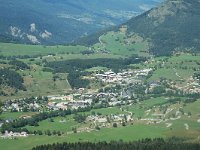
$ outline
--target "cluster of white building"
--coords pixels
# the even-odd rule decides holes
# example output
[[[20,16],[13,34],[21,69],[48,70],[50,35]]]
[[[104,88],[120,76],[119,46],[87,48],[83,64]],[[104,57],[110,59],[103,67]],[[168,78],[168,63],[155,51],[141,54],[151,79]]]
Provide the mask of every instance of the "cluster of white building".
[[[114,115],[115,114],[108,116],[96,115],[92,115],[88,116],[86,120],[91,122],[100,123],[107,123],[109,119],[111,122],[120,122],[120,123],[124,121],[125,120],[125,116],[124,114]],[[128,121],[132,121],[133,119],[131,115],[126,115],[126,120]]]
[[[49,109],[58,110],[62,109],[63,110],[71,109],[74,110],[72,109],[84,108],[90,106],[92,102],[92,99],[87,99],[85,100],[74,100],[66,102],[67,101],[63,102],[50,102],[48,103],[48,107]]]
[[[37,102],[29,103],[31,104],[25,103],[21,103],[22,100],[17,101],[19,102],[13,102],[9,105],[5,105],[2,109],[4,110],[2,111],[14,110],[18,112],[23,111],[23,110],[25,107],[29,109],[35,109],[35,110],[40,108],[41,107]]]
[[[11,132],[6,131],[2,136],[1,134],[1,138],[6,139],[11,139],[19,137],[28,137],[28,134],[25,132],[15,132],[9,131]]]
[[[131,75],[130,71],[128,74],[128,72],[120,73],[115,73],[111,71],[107,71],[109,72],[106,72],[102,74],[97,74],[95,75],[97,79],[99,79],[103,81],[104,82],[112,83],[115,82],[122,82],[124,78],[128,76],[129,75]]]
[[[133,71],[127,71],[119,73],[114,73],[113,71],[109,71],[105,72],[102,74],[97,74],[94,76],[98,79],[102,80],[103,82],[112,83],[120,83],[124,81],[127,82],[127,78],[128,79],[132,77],[137,78],[135,79],[142,78],[146,77],[149,73],[150,72],[152,71],[151,67],[150,69],[145,69]]]
[[[73,95],[66,95],[68,96],[62,95],[54,95],[50,96],[47,96],[47,97],[49,101],[60,100],[69,100],[69,101],[73,100]]]

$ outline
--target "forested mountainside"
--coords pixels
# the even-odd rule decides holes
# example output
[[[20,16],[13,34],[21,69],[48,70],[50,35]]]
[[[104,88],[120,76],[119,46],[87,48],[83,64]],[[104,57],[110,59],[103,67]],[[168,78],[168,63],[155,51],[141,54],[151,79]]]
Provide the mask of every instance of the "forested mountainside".
[[[199,13],[200,7],[200,1],[196,0],[169,0],[164,3],[158,7],[147,12],[140,16],[133,19],[126,23],[129,32],[136,32],[145,37],[149,39],[152,44],[150,51],[156,55],[160,55],[171,54],[175,50],[188,50],[190,49],[198,51],[200,50],[200,25],[199,27],[200,21],[200,11]]]
[[[157,7],[150,10],[134,18],[122,25],[127,26],[127,35],[131,36],[131,35],[135,34],[139,35],[148,41],[150,46],[149,51],[155,55],[169,55],[176,51],[200,51],[200,28],[199,23],[200,25],[200,18],[199,20],[200,14],[199,10],[200,8],[200,0],[168,0],[163,3]],[[81,39],[79,42],[82,44],[86,44],[91,45],[99,41],[98,37],[103,34],[106,34],[106,31]],[[108,30],[109,31],[113,30],[117,30],[120,28],[118,27]]]

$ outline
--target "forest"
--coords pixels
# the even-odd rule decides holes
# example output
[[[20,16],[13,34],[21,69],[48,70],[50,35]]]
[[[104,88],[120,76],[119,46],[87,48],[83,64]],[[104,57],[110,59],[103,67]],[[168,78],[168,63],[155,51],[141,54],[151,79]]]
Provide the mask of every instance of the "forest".
[[[21,75],[14,71],[7,69],[0,69],[0,85],[6,85],[17,89],[24,90],[25,90],[25,86],[24,88],[23,82],[24,82],[22,77],[21,76]]]
[[[123,69],[127,68],[128,65],[133,64],[139,63],[145,61],[146,59],[147,58],[136,56],[138,55],[132,55],[131,57],[123,59],[122,58],[118,59],[105,58],[93,59],[78,59],[61,61],[51,62],[46,63],[45,67],[49,67],[54,69],[54,72],[58,73],[58,72],[62,73],[66,73],[70,72],[74,70],[78,70],[81,71],[85,69],[89,69],[89,68],[101,66],[101,67],[105,67],[116,70]]]
[[[144,139],[136,142],[132,142],[126,143],[122,141],[114,141],[109,143],[107,142],[89,143],[91,142],[79,143],[66,143],[58,144],[60,143],[49,145],[51,144],[38,146],[32,149],[33,150],[199,150],[200,148],[200,144],[192,143],[186,143],[181,142],[182,140],[175,138],[173,138],[165,140],[161,138],[150,140],[152,139]]]
[[[17,60],[13,60],[8,63],[11,65],[13,65],[16,70],[20,70],[21,68],[21,70],[30,69],[30,67],[25,63],[21,61]]]

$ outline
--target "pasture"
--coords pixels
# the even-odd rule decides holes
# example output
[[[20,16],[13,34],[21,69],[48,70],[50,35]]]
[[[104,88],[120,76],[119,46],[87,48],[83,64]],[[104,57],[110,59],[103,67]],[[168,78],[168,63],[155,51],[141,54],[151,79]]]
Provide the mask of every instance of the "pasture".
[[[141,51],[148,49],[146,41],[140,40],[139,41],[128,44],[128,43],[129,42],[125,41],[126,37],[126,34],[119,32],[108,32],[108,33],[100,37],[99,40],[100,40],[99,43],[98,43],[93,46],[95,50],[106,50],[112,53],[112,54],[124,56],[129,56],[133,54],[139,54],[141,56],[148,56],[148,54]]]
[[[35,45],[16,44],[11,43],[0,43],[0,55],[7,56],[22,56],[27,55],[31,56],[40,55],[59,54],[72,53],[76,54],[81,52],[83,50],[87,49],[86,47],[82,46],[65,46],[61,45],[53,46]]]
[[[17,149],[24,150],[30,149],[33,147],[37,145],[45,144],[49,144],[59,142],[59,143],[66,142],[81,142],[92,141],[90,142],[106,141],[119,140],[123,139],[123,141],[132,141],[147,138],[165,137],[164,133],[168,130],[164,128],[156,126],[140,125],[132,125],[134,126],[105,129],[101,129],[100,131],[93,131],[89,133],[82,133],[72,134],[65,136],[57,137],[59,136],[30,136],[27,138],[20,138],[11,140],[9,139],[0,139],[0,147],[4,147],[4,149],[13,150],[19,150]]]

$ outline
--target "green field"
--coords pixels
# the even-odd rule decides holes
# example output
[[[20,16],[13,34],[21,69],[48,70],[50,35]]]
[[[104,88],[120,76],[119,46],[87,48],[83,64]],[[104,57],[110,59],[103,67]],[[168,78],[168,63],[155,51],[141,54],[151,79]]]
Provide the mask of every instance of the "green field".
[[[133,54],[138,54],[142,56],[148,56],[148,54],[146,53],[141,52],[141,51],[147,50],[147,42],[142,40],[142,39],[136,42],[131,44],[127,44],[125,41],[126,37],[125,33],[117,32],[108,32],[107,34],[100,37],[100,39],[102,43],[98,43],[94,45],[94,49],[99,50],[106,50],[112,53],[113,54],[124,56],[129,56]],[[133,37],[133,39],[136,38],[137,40],[137,37]]]
[[[123,114],[126,112],[121,111],[119,107],[112,107],[108,108],[104,108],[98,109],[93,109],[91,112],[101,113],[103,115],[118,114]]]
[[[78,127],[76,128],[88,126],[88,122],[87,124],[82,123],[82,124],[75,122],[74,118],[73,120],[73,115],[69,115],[71,116],[61,117],[57,117],[53,118],[53,122],[50,122],[49,119],[39,122],[39,126],[38,127],[26,126],[27,129],[31,131],[41,130],[42,131],[46,131],[47,129],[46,127],[48,126],[48,128],[51,131],[61,131],[65,133],[71,131],[73,127]],[[121,111],[120,108],[116,107],[112,107],[114,108],[106,108],[98,109],[94,109],[89,112],[84,113],[87,115],[91,115],[92,112],[99,113],[103,115],[118,114],[128,114],[128,113]],[[66,121],[64,122],[59,122],[61,121]],[[14,114],[17,116],[17,114],[13,113]],[[11,116],[11,113],[10,114]]]
[[[78,142],[89,141],[93,142],[104,141],[118,140],[123,139],[123,141],[132,141],[141,139],[146,138],[165,137],[165,135],[164,135],[167,130],[164,128],[156,126],[138,125],[132,125],[134,126],[116,128],[108,129],[102,129],[99,131],[94,131],[90,133],[83,133],[73,134],[62,137],[54,136],[56,137],[40,136],[31,136],[27,138],[20,138],[15,140],[1,139],[0,140],[0,147],[2,147],[7,150],[25,150],[30,149],[35,146],[37,145],[60,142]]]
[[[48,119],[43,121],[39,122],[39,126],[38,127],[26,126],[27,129],[31,131],[35,131],[39,130],[43,131],[50,130],[51,132],[55,130],[56,131],[60,131],[65,133],[71,131],[72,131],[72,127],[79,127],[82,125],[74,121],[74,119],[72,117],[73,115],[70,116],[64,117],[59,117],[53,118],[54,122],[50,122]],[[67,121],[65,122],[59,122],[61,121]],[[48,129],[47,127],[48,125]]]
[[[156,68],[153,74],[148,80],[149,81],[157,81],[161,79],[159,78],[165,78],[169,80],[176,81],[180,82],[180,84],[186,84],[188,79],[193,75],[195,71],[200,69],[200,67],[197,63],[199,62],[200,58],[200,56],[198,55],[193,55],[189,54],[185,53],[187,54],[176,55],[178,56],[166,57],[157,57],[153,63],[140,65],[138,66],[141,68],[149,67]]]
[[[173,70],[169,69],[166,69],[162,68],[157,70],[153,73],[153,76],[148,80],[151,81],[155,81],[160,79],[161,78],[165,78],[169,80],[174,80],[172,81],[177,80],[181,79],[180,78],[176,76]]]
[[[187,104],[184,108],[184,109],[186,112],[190,112],[197,117],[200,117],[199,114],[200,116],[200,109],[199,108],[200,104],[200,100],[197,101],[192,103]]]
[[[10,140],[6,139],[0,139],[0,147],[3,147],[4,149],[11,150],[25,150],[30,149],[35,146],[37,145],[46,144],[50,144],[60,142],[58,143],[67,142],[78,142],[91,141],[91,142],[119,140],[128,141],[133,141],[145,138],[167,137],[174,136],[190,137],[191,134],[191,137],[197,136],[200,133],[196,131],[198,130],[188,131],[184,130],[183,122],[178,122],[175,124],[177,128],[169,129],[156,125],[145,125],[141,124],[129,126],[127,127],[123,127],[108,129],[102,129],[99,131],[95,131],[88,133],[82,133],[72,134],[65,136],[57,137],[59,136],[30,136],[27,138],[21,138]]]
[[[51,46],[33,45],[17,44],[7,43],[0,43],[0,55],[7,56],[20,56],[27,55],[31,56],[40,55],[57,54],[70,53],[79,53],[83,50],[87,49],[86,47],[82,46],[64,46],[60,45],[56,46]]]
[[[152,98],[148,100],[146,100],[138,104],[136,104],[129,106],[123,107],[134,114],[134,116],[140,118],[144,116],[146,110],[147,110],[153,107],[153,106],[157,106],[167,103],[167,100],[163,97],[160,97],[156,98]]]

